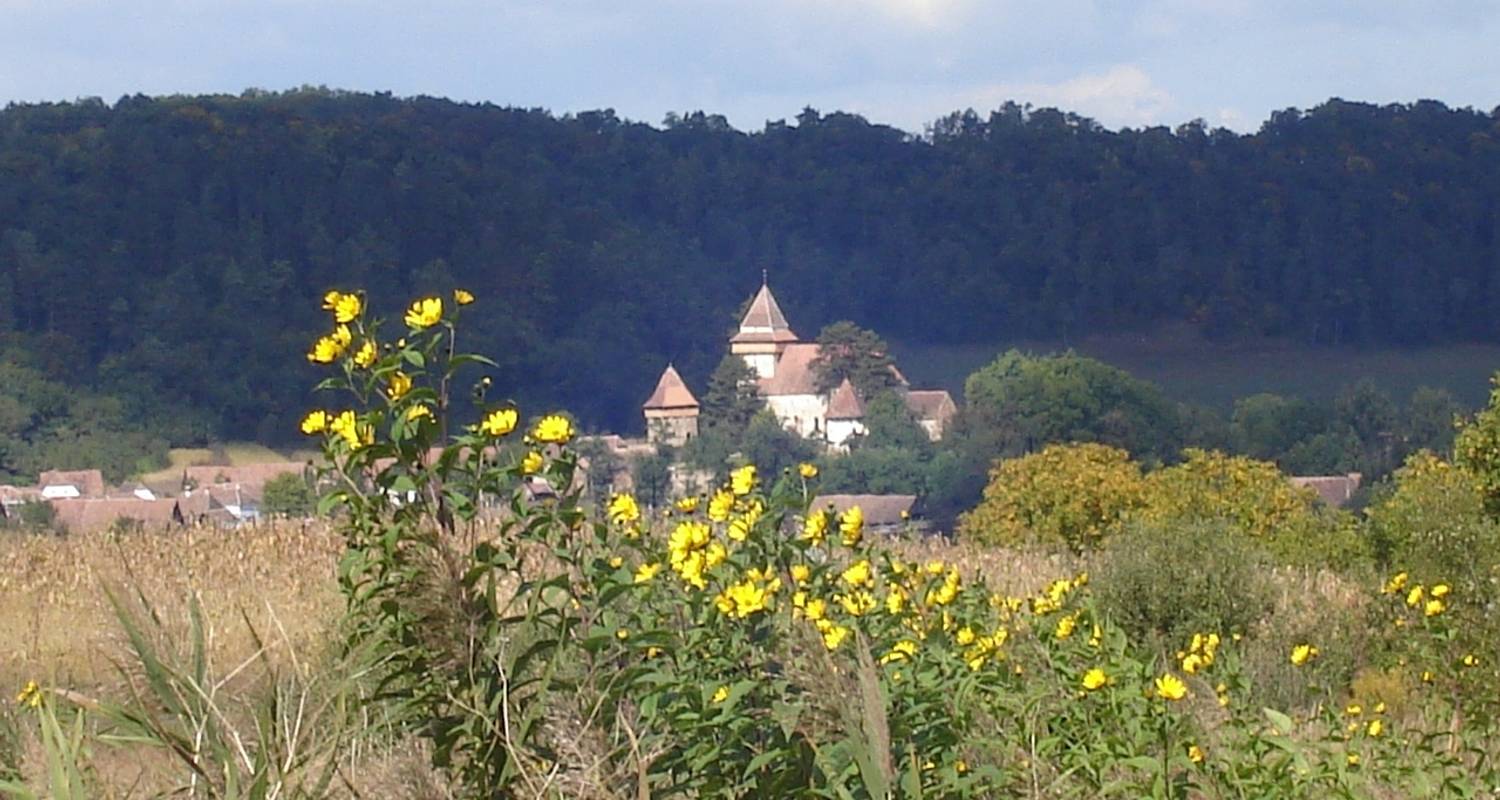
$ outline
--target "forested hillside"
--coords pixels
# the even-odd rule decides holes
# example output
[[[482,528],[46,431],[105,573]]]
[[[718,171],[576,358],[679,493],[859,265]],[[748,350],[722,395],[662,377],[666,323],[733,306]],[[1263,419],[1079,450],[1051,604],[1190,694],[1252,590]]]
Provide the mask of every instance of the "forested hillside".
[[[291,435],[314,379],[301,354],[326,322],[315,301],[327,287],[366,287],[377,310],[424,289],[468,288],[482,299],[465,327],[475,349],[500,358],[497,385],[577,412],[587,426],[629,431],[664,361],[672,358],[697,387],[719,359],[735,312],[768,269],[788,314],[804,336],[845,317],[907,342],[946,343],[1067,335],[1154,322],[1190,320],[1211,336],[1272,335],[1325,344],[1500,340],[1500,114],[1450,109],[1437,102],[1379,107],[1333,100],[1308,112],[1280,111],[1251,136],[1199,126],[1111,131],[1076,115],[1009,105],[989,115],[959,114],[939,121],[920,139],[851,115],[813,112],[746,134],[709,115],[670,116],[662,127],[623,121],[607,111],[558,117],[544,111],[311,90],[294,92],[12,106],[0,112],[0,327],[8,359],[40,380],[86,387],[154,436],[183,443],[219,436],[273,441]],[[25,407],[5,417],[5,437],[33,436],[45,418]]]

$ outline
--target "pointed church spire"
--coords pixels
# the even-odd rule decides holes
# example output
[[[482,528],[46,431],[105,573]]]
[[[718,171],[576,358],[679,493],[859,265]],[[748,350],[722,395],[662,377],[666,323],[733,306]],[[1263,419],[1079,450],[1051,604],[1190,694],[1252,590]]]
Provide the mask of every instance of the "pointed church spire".
[[[749,334],[770,335],[771,341],[796,340],[785,317],[767,284],[765,282],[752,300],[740,324],[739,331],[741,335]]]
[[[655,389],[643,406],[646,410],[687,409],[697,409],[700,405],[673,365],[669,363],[661,376]]]

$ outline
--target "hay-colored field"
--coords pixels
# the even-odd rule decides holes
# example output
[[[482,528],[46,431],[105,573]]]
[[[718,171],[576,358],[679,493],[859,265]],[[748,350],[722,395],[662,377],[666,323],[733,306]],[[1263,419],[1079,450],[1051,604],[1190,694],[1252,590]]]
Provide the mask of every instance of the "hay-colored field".
[[[283,452],[255,442],[230,442],[211,448],[173,448],[168,451],[168,467],[139,476],[140,480],[148,484],[166,482],[179,478],[183,468],[188,466],[213,465],[235,466],[288,461],[307,461],[321,458],[321,452],[314,449],[299,449]]]

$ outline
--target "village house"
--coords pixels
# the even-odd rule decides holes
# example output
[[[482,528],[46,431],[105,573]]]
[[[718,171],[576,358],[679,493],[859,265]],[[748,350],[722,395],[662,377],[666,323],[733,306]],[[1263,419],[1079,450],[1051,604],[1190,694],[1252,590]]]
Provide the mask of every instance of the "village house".
[[[1294,486],[1313,490],[1322,502],[1334,509],[1348,504],[1362,483],[1362,473],[1352,472],[1344,475],[1322,476],[1293,476],[1288,479]]]
[[[38,488],[44,499],[104,498],[106,493],[105,482],[101,471],[96,469],[71,471],[53,470],[42,472],[39,477]]]
[[[840,515],[854,507],[859,507],[864,520],[865,530],[871,533],[887,535],[925,531],[925,523],[917,519],[917,496],[909,494],[890,495],[870,494],[831,494],[816,497],[810,506],[811,510],[829,510]]]
[[[814,365],[821,351],[817,343],[801,341],[789,324],[768,285],[764,283],[752,300],[729,344],[731,354],[741,357],[755,375],[758,394],[784,427],[804,437],[824,441],[832,450],[844,450],[851,438],[864,433],[865,399],[847,379],[830,391],[820,391]],[[667,365],[654,392],[643,406],[649,442],[678,445],[697,434],[699,405],[672,365]],[[940,440],[957,409],[949,393],[943,390],[912,390],[906,378],[893,366],[895,389],[931,440]]]

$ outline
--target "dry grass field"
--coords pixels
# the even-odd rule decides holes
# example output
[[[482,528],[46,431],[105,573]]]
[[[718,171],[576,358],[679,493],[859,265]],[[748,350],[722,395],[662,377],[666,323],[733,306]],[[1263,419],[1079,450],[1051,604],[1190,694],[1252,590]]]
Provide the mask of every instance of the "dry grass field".
[[[16,535],[0,537],[0,628],[9,633],[0,642],[0,685],[13,694],[29,680],[87,699],[127,701],[143,682],[108,592],[119,598],[142,620],[158,619],[150,629],[159,647],[181,661],[189,660],[189,597],[201,604],[207,660],[216,702],[233,724],[244,724],[273,686],[286,686],[286,675],[300,677],[298,702],[326,708],[326,686],[343,679],[337,659],[342,603],[335,577],[342,542],[326,524],[287,522],[237,530],[192,530],[170,534],[91,534],[62,538]],[[415,740],[392,735],[364,711],[341,714],[301,714],[316,731],[302,733],[311,749],[337,739],[335,780],[327,796],[381,798],[445,798],[451,795]],[[1070,556],[967,546],[931,540],[895,544],[904,557],[917,560],[941,559],[981,575],[997,590],[1022,594],[1035,592],[1051,579],[1091,568],[1089,563]],[[154,797],[181,791],[184,771],[166,752],[135,747],[100,747],[90,752],[89,763],[102,796],[116,798]],[[1310,624],[1331,605],[1346,606],[1360,602],[1351,587],[1325,573],[1287,573],[1278,582],[1284,589],[1277,606]],[[34,734],[18,724],[22,773],[37,781],[43,754]]]

